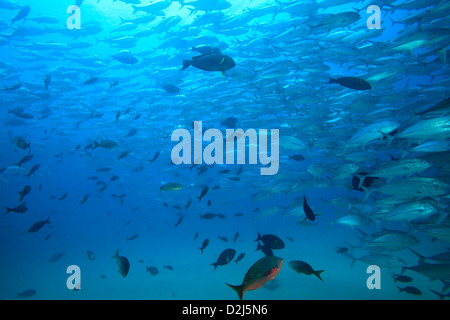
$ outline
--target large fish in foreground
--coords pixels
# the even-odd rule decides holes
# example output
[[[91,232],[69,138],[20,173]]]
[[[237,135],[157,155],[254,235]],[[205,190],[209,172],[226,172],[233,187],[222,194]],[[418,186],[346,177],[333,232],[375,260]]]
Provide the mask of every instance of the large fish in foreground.
[[[191,65],[199,69],[207,71],[221,71],[223,75],[227,69],[228,70],[236,66],[235,62],[232,58],[221,53],[214,53],[210,54],[207,54],[193,57],[192,60],[183,60],[183,65],[181,70],[187,69]]]
[[[246,291],[251,290],[255,290],[259,288],[269,281],[275,279],[281,268],[283,263],[283,259],[278,257],[272,256],[262,258],[252,265],[246,274],[243,281],[241,285],[236,286],[226,283],[229,287],[233,289],[238,295],[240,300],[243,300],[243,295]]]

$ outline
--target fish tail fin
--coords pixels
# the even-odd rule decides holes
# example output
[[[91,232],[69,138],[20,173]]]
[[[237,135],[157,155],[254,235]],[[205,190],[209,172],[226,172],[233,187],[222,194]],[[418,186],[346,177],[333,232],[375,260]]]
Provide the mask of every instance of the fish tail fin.
[[[115,255],[110,258],[117,258],[118,256],[118,250],[116,250]]]
[[[92,149],[93,150],[101,145],[96,141],[94,141]]]
[[[360,188],[364,190],[365,191],[365,195],[363,201],[364,202],[369,198],[372,192],[372,190],[370,190],[366,187],[362,185],[361,186]]]
[[[425,259],[425,257],[414,250],[410,248],[408,249],[414,253],[414,254],[418,256],[419,260],[418,264],[423,264],[423,263]]]
[[[231,285],[227,283],[224,283],[227,285],[232,289],[238,294],[240,300],[244,299],[243,298],[243,292],[242,288],[243,289],[242,285],[237,286]]]
[[[9,213],[9,212],[13,211],[11,208],[5,207],[6,211],[5,214]]]
[[[50,220],[49,222],[50,217],[48,217],[45,222],[50,224]]]
[[[333,78],[329,78],[329,80],[328,84],[335,83],[337,83],[337,80]]]
[[[201,250],[201,255],[203,253],[203,249],[205,249],[201,247],[197,248]]]
[[[444,292],[446,292],[450,287],[450,282],[444,280],[440,280],[443,284],[444,286],[442,290]]]
[[[356,261],[360,260],[358,259],[352,255],[350,254],[347,255],[347,256],[352,259],[351,266],[352,268],[356,262]]]
[[[201,198],[203,197],[200,196],[198,197],[194,197],[200,200],[198,201],[201,202]]]
[[[258,241],[262,239],[262,236],[258,233],[260,232],[257,232],[258,236],[257,234],[257,239],[254,241]]]
[[[135,14],[139,9],[137,6],[133,5],[132,6],[133,10],[132,14]]]
[[[365,178],[369,175],[366,175],[358,173],[353,173],[352,175],[357,178],[359,179],[359,181],[357,190],[360,189],[361,191],[361,186],[363,185]]]
[[[431,289],[429,290],[439,296],[440,301],[441,300],[444,300],[444,297],[448,296],[446,295],[445,295]]]
[[[399,289],[399,293],[400,292],[404,291],[404,289],[398,286],[395,286]]]
[[[258,241],[257,247],[255,251],[257,251],[262,249],[262,247]]]
[[[27,146],[29,150],[29,155],[31,152],[31,143],[29,140]]]
[[[326,270],[318,270],[313,272],[315,276],[317,276],[321,281],[325,281],[321,278],[321,275],[320,277],[321,273],[322,273]]]
[[[183,65],[181,71],[189,67],[192,63],[192,61],[190,60],[183,60]]]
[[[209,265],[212,265],[214,268],[215,271],[218,265],[216,262]]]

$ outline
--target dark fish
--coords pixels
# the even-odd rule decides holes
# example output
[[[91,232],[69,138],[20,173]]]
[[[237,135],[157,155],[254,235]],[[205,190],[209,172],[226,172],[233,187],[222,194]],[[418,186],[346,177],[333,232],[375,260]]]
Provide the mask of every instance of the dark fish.
[[[89,195],[90,194],[86,193],[83,198],[80,202],[80,205],[82,205],[88,200],[89,196]]]
[[[222,240],[224,242],[228,242],[228,239],[226,237],[222,236],[218,236],[218,239]]]
[[[15,165],[21,167],[21,165],[33,159],[34,156],[32,155],[28,155],[24,157]]]
[[[5,207],[6,211],[5,214],[10,212],[23,213],[27,211],[28,209],[25,202],[23,202],[18,206],[14,208],[11,208]]]
[[[176,223],[175,222],[175,227],[177,227],[180,223],[181,225],[182,220],[183,222],[183,218],[182,215]]]
[[[209,239],[205,239],[202,244],[202,245],[199,249],[201,250],[201,254],[202,254],[204,249],[208,246],[209,242]]]
[[[277,236],[272,234],[267,234],[262,236],[258,233],[257,239],[254,241],[261,241],[270,248],[273,249],[282,249],[285,247],[285,243]],[[258,245],[257,250],[261,249],[261,247],[258,242],[259,247]]]
[[[183,60],[183,65],[181,70],[187,69],[191,65],[199,69],[207,71],[221,71],[223,75],[227,69],[228,70],[236,66],[235,62],[232,58],[221,53],[214,53],[210,54],[202,55],[191,58],[193,60]]]
[[[229,117],[223,121],[222,122],[221,124],[224,126],[228,127],[229,128],[236,128],[236,125],[238,121],[238,119],[234,117]]]
[[[271,256],[273,257],[264,257],[259,260],[254,264],[252,265],[246,274],[243,281],[241,285],[236,286],[226,283],[229,287],[233,289],[238,295],[241,301],[245,292],[249,290],[255,290],[259,288],[269,281],[275,279],[281,268],[283,263],[283,259],[282,258]]]
[[[46,219],[48,220],[39,221],[35,223],[29,228],[28,232],[31,233],[37,232],[39,230],[46,224],[48,223],[50,224],[49,218]]]
[[[207,205],[209,208],[212,204],[211,200],[208,200]]]
[[[405,275],[399,274],[393,274],[392,277],[394,279],[394,283],[396,283],[398,281],[403,283],[412,282],[413,280],[413,278]]]
[[[99,79],[98,77],[91,77],[82,83],[85,85],[92,84],[96,83]]]
[[[35,295],[36,294],[36,290],[32,289],[27,289],[29,290],[26,290],[17,294],[18,297],[27,298]]]
[[[115,141],[114,141],[106,139],[99,142],[95,141],[94,142],[94,146],[93,144],[92,150],[93,150],[98,147],[101,147],[107,149],[113,149],[119,146],[118,145]]]
[[[55,262],[61,259],[66,253],[64,252],[60,252],[62,253],[57,253],[51,256],[49,260],[50,264],[51,263]]]
[[[218,216],[216,215],[218,214],[212,213],[204,213],[206,214],[201,215],[203,214],[198,214],[200,215],[200,219],[212,219]]]
[[[121,114],[120,110],[118,111],[117,112],[115,118],[115,122],[117,126],[118,120],[120,118]]]
[[[173,267],[170,265],[164,265],[164,268],[169,270],[172,271],[173,271]]]
[[[415,295],[422,295],[422,293],[418,288],[411,286],[409,286],[402,288],[398,286],[396,286],[399,290],[400,293],[404,291],[407,293]]]
[[[319,270],[315,271],[310,265],[303,261],[298,260],[294,260],[288,263],[289,267],[298,273],[302,273],[308,275],[314,274],[316,276],[321,280],[323,281],[323,280],[320,275],[321,273],[325,271],[326,270]]]
[[[422,112],[416,113],[416,115],[421,115],[425,114],[429,112],[440,111],[446,110],[450,108],[450,97],[449,97],[444,100],[432,106],[426,110]]]
[[[242,254],[239,254],[237,258],[235,259],[237,260],[233,260],[237,263],[236,264],[240,261],[245,257],[245,253],[240,253]]]
[[[117,180],[121,177],[115,175],[111,177],[110,180],[112,182]]]
[[[30,149],[30,141],[26,142],[23,137],[16,137],[16,146],[23,150],[28,149],[30,155],[31,150]]]
[[[136,235],[132,235],[132,236],[125,239],[128,241],[129,241],[137,239],[139,236],[140,235],[134,234]]]
[[[220,265],[225,265],[231,262],[233,259],[236,253],[237,252],[233,249],[229,248],[230,249],[225,249],[219,256],[216,262],[210,264],[214,266],[214,270]]]
[[[93,252],[89,250],[88,249],[87,254],[88,259],[92,261],[95,260],[95,256]]]
[[[329,80],[329,84],[334,83],[340,84],[341,85],[345,87],[357,90],[369,90],[372,88],[370,84],[366,81],[362,79],[355,77],[343,77],[338,79],[330,78]]]
[[[4,89],[2,90],[9,91],[14,91],[22,87],[23,86],[22,83],[18,83],[16,84],[15,84],[10,87],[4,87]],[[17,114],[16,112],[15,114]]]
[[[170,84],[166,84],[162,86],[163,89],[169,93],[171,93],[175,94],[180,92],[180,90],[177,86]]]
[[[261,250],[264,254],[266,256],[274,256],[273,252],[271,248],[265,244],[264,244],[261,246],[258,242],[257,249],[257,250]]]
[[[194,236],[193,240],[196,240],[198,238],[199,234],[197,231]]]
[[[314,221],[315,220],[315,216],[311,208],[308,204],[306,199],[306,195],[304,195],[303,208],[303,210],[306,216],[310,221]]]
[[[185,209],[188,209],[192,203],[192,198],[189,198],[187,204],[185,205]]]
[[[112,58],[124,64],[128,64],[133,65],[139,62],[140,61],[129,52],[125,50],[112,55]]]
[[[117,264],[119,268],[118,272],[122,275],[121,276],[125,278],[126,277],[128,273],[130,268],[130,264],[128,260],[125,256],[120,256],[118,255],[118,251],[116,250],[115,256],[111,257],[112,258],[116,259]]]
[[[128,156],[130,153],[129,151],[124,151],[126,152],[121,153],[118,158],[118,160],[122,159]]]
[[[158,274],[159,272],[159,271],[156,267],[152,266],[146,266],[146,272],[151,272],[149,273],[153,276]]]
[[[239,232],[237,231],[235,234],[233,241],[235,243],[239,236]]]
[[[66,192],[63,194],[64,195],[57,199],[59,200],[60,200],[60,201],[65,199],[67,197],[68,193],[69,192]]]
[[[245,214],[241,213],[237,213],[233,215],[236,217],[241,217]]]
[[[20,196],[19,202],[21,202],[24,197],[29,194],[31,190],[31,186],[27,185],[25,186],[24,186],[23,190],[19,192],[18,192]]]
[[[135,135],[137,131],[137,129],[133,128],[131,128],[126,137],[131,137]]]
[[[206,187],[203,188],[199,197],[195,197],[199,199],[199,203],[203,197],[207,194],[210,189],[207,185]]]
[[[304,156],[300,154],[295,154],[297,155],[295,155],[290,156],[289,154],[289,160],[301,161],[305,160]]]
[[[347,247],[340,247],[336,250],[337,254],[341,254],[345,253],[349,251],[349,248]]]
[[[50,75],[47,75],[44,80],[44,85],[47,91],[48,91],[50,83],[51,83],[51,79],[52,80]]]
[[[32,119],[35,117],[32,114],[28,113],[20,113],[15,115],[18,117],[24,119]]]
[[[11,23],[15,23],[13,22],[18,21],[26,18],[26,17],[29,13],[31,9],[30,6],[26,5],[27,6],[23,6],[16,16],[11,20]]]
[[[26,174],[27,179],[28,178],[33,174],[40,168],[40,164],[37,164],[33,166],[28,173],[29,174]]]
[[[154,155],[151,161],[150,159],[149,161],[151,165],[155,160],[157,160],[160,154],[160,151],[157,151]]]

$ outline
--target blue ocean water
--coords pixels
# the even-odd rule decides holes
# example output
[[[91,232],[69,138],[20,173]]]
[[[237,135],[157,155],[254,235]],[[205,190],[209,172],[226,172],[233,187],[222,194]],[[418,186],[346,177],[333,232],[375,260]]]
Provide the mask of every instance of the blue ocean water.
[[[445,299],[450,282],[448,198],[449,159],[448,44],[450,5],[445,1],[291,1],[233,0],[207,1],[83,0],[67,11],[74,1],[24,1],[0,0],[0,97],[1,101],[0,203],[7,213],[0,216],[2,262],[0,266],[0,299],[237,299],[237,294],[224,283],[240,285],[252,265],[269,254],[257,249],[257,235],[275,235],[284,242],[284,248],[271,250],[284,261],[276,278],[256,290],[245,291],[244,299],[267,300],[326,299]],[[225,135],[226,129],[268,129],[270,141],[279,129],[279,168],[275,175],[261,175],[261,162],[249,164],[249,150],[244,164],[172,164],[172,151],[179,141],[171,141],[173,131],[184,128],[194,135],[193,121],[202,121],[203,129],[216,129]],[[322,278],[291,268],[289,262],[299,260],[308,263]],[[212,265],[227,248],[236,250],[233,259],[215,269]],[[364,192],[351,182],[365,176],[374,179]],[[370,288],[369,265],[378,265],[380,272],[373,275],[380,288]],[[120,274],[116,252],[130,263],[125,277]],[[314,222],[304,214],[304,199],[312,210]],[[78,275],[79,291],[70,287],[72,275]],[[411,277],[411,282],[394,281],[393,275]],[[67,273],[68,266],[78,265],[80,274]],[[236,65],[222,70],[230,57]],[[201,254],[199,249],[206,238],[210,242]],[[378,5],[378,10],[366,12],[369,5]],[[180,191],[170,187],[172,182],[182,186]],[[147,271],[147,266],[159,270],[155,275]],[[240,262],[234,261],[241,252],[246,254]],[[414,160],[422,160],[423,169]],[[32,187],[26,195],[23,187]]]

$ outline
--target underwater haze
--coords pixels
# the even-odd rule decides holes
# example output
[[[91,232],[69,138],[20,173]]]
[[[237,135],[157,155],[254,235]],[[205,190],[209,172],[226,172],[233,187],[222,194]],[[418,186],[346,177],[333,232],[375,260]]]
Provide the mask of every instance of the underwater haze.
[[[389,299],[447,299],[450,295],[450,111],[449,78],[450,6],[449,1],[409,0],[352,1],[276,0],[60,0],[0,0],[0,150],[0,204],[5,209],[0,218],[0,299],[73,299],[226,300]]]

